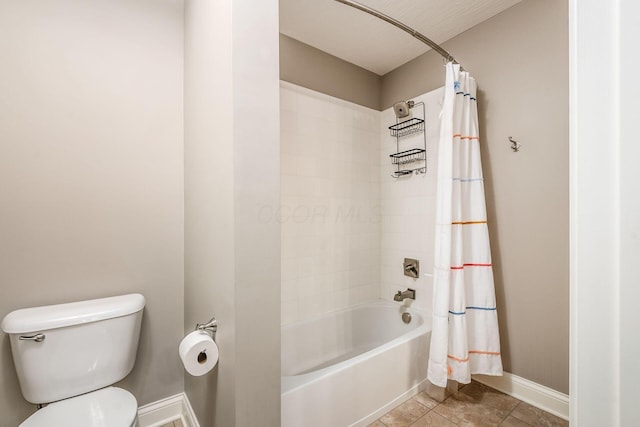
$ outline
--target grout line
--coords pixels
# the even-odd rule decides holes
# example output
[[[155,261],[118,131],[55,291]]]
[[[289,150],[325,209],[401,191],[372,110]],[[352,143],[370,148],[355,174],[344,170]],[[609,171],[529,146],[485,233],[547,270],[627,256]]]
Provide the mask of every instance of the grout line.
[[[517,399],[517,404],[505,415],[498,426],[498,427],[502,425],[506,420],[513,412],[522,402],[521,400]],[[506,394],[494,388],[481,383],[477,383],[479,384],[483,387],[485,387],[489,389],[489,390],[493,390],[497,392],[503,394],[507,395]],[[523,422],[529,426],[531,425],[527,423],[514,416],[514,418],[518,419],[518,420]]]
[[[514,415],[513,417],[526,424],[529,426],[530,426],[532,425],[527,422]],[[519,402],[518,406],[520,404]],[[514,409],[515,411],[515,408]]]
[[[511,415],[515,410],[522,402],[523,401],[519,401],[518,403],[509,413],[502,421],[498,427],[504,423],[509,416],[511,416],[521,422],[527,425],[528,426],[533,427],[532,425],[525,421],[521,419],[514,415]]]
[[[518,401],[518,402],[508,413],[504,418],[501,423],[501,424],[513,413],[516,408],[520,405],[521,401]],[[514,416],[514,418],[518,418],[516,417]]]

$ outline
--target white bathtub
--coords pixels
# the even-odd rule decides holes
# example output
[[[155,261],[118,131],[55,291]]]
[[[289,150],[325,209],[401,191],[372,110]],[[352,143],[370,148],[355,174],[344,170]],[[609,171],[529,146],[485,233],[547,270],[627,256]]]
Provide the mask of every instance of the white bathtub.
[[[333,313],[316,319],[282,327],[282,427],[334,427],[367,425],[396,404],[416,393],[426,376],[431,326],[430,316],[397,303],[380,300]],[[403,322],[401,316],[405,311],[412,315],[412,320],[408,325]]]

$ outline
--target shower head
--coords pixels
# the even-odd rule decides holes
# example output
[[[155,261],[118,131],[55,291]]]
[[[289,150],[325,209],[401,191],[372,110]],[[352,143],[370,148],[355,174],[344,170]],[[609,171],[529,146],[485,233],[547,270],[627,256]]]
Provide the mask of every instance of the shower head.
[[[393,108],[396,116],[398,119],[401,118],[407,117],[409,115],[409,111],[414,105],[414,101],[408,100],[410,101],[403,101],[397,102],[393,104]]]

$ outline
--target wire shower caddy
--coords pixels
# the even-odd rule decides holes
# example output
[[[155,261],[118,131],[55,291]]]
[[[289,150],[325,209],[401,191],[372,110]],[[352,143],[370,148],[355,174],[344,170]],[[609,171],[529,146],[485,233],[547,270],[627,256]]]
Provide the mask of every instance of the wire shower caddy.
[[[424,174],[427,170],[426,143],[425,121],[426,117],[426,110],[424,102],[419,102],[414,104],[414,108],[420,104],[422,107],[422,118],[415,117],[399,122],[389,127],[390,135],[396,138],[396,152],[390,155],[392,164],[397,166],[397,170],[390,176],[396,178],[413,174]],[[400,151],[400,139],[421,132],[423,135],[423,148],[412,148],[404,151]],[[417,167],[409,168],[401,168],[401,166],[412,165],[416,166],[419,162],[423,163]]]

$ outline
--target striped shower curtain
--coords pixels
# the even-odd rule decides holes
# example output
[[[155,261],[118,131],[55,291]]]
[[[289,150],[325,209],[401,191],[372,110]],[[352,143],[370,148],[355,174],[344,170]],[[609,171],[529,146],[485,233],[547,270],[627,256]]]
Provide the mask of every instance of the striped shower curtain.
[[[457,64],[449,63],[446,67],[446,82],[439,144],[434,273],[433,327],[428,369],[428,379],[437,386],[445,387],[448,379],[469,384],[472,374],[502,375],[502,367],[493,275],[486,212],[483,178],[480,153],[475,80]]]

